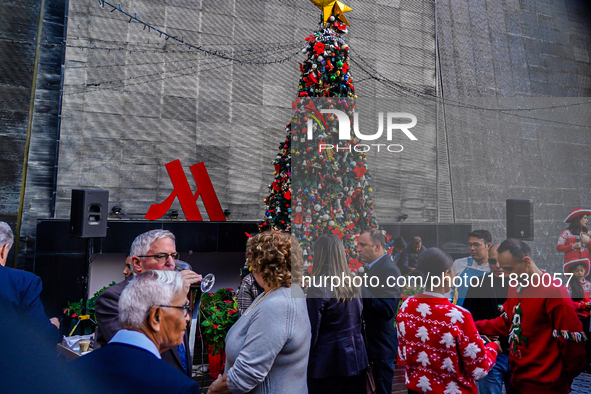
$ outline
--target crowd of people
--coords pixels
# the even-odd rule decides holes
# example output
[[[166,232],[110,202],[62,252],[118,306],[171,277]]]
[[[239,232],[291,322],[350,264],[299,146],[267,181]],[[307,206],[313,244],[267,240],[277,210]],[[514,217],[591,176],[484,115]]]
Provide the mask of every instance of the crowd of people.
[[[407,245],[400,236],[387,245],[383,232],[373,227],[360,232],[357,242],[358,257],[367,267],[363,285],[354,280],[342,242],[332,234],[321,235],[314,245],[311,277],[340,277],[338,284],[301,287],[303,260],[296,237],[270,230],[249,238],[245,249],[250,272],[243,280],[237,298],[241,316],[227,334],[225,371],[209,386],[208,393],[353,393],[366,392],[391,394],[396,363],[405,365],[405,383],[409,393],[503,393],[568,393],[574,378],[589,367],[589,327],[591,283],[586,279],[590,272],[589,237],[586,225],[590,210],[574,209],[565,220],[569,226],[559,237],[557,250],[565,253],[564,274],[573,274],[567,286],[535,264],[528,244],[513,238],[494,245],[489,231],[478,229],[467,234],[469,257],[454,260],[439,248],[425,248],[417,235]],[[52,392],[74,392],[71,378],[86,382],[84,392],[145,393],[200,393],[200,387],[191,377],[192,363],[186,330],[190,307],[187,295],[191,286],[203,278],[190,269],[175,272],[175,260],[179,260],[173,233],[159,228],[136,236],[126,261],[125,280],[103,291],[96,301],[97,326],[94,350],[55,371],[58,377],[33,375]],[[4,266],[14,238],[9,226],[0,221],[0,304],[4,318],[10,315],[27,327],[35,327],[45,341],[56,343],[59,323],[45,315],[39,296],[42,287],[38,276]],[[426,279],[422,293],[404,298],[394,279],[405,275]],[[27,392],[38,386],[9,384],[9,392]],[[25,372],[8,369],[17,375]]]

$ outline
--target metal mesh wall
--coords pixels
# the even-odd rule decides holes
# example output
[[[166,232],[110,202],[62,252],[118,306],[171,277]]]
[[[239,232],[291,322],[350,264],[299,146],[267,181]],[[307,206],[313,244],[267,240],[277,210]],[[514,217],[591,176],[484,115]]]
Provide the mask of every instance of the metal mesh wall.
[[[308,1],[253,0],[249,1],[123,1],[120,8],[150,25],[144,25],[107,5],[103,9],[97,1],[70,1],[57,186],[57,217],[68,217],[71,188],[104,188],[110,190],[110,205],[120,205],[129,217],[141,217],[151,204],[164,200],[173,189],[163,164],[180,158],[193,188],[188,166],[204,160],[223,207],[233,210],[232,219],[256,220],[262,218],[267,187],[273,178],[271,161],[275,156],[291,114],[290,104],[296,94],[304,39],[316,29],[320,12]],[[584,169],[589,156],[584,106],[575,111],[577,127],[521,117],[507,122],[503,114],[482,116],[482,109],[456,105],[456,97],[502,96],[587,97],[591,88],[589,7],[585,1],[547,1],[487,0],[466,2],[385,0],[347,2],[355,10],[346,15],[352,27],[345,37],[351,48],[351,71],[358,96],[367,98],[402,97],[425,118],[417,144],[405,144],[405,153],[387,158],[369,154],[377,218],[383,223],[404,212],[412,222],[472,221],[476,227],[489,227],[497,240],[504,236],[502,205],[505,198],[534,198],[536,221],[536,249],[537,257],[553,262],[560,257],[552,250],[562,217],[570,208],[589,203],[586,174],[572,170],[571,151],[580,152],[575,167]],[[46,215],[48,189],[27,183],[25,235],[34,234],[35,217]],[[200,48],[192,49],[151,29],[156,28]],[[480,192],[476,186],[487,183],[505,191]],[[557,103],[572,108],[573,101],[563,100]],[[39,166],[51,167],[50,161],[38,160]]]
[[[555,251],[558,235],[564,226],[563,219],[571,209],[591,203],[588,171],[584,170],[591,159],[589,141],[590,115],[591,71],[589,55],[591,48],[591,9],[586,1],[500,1],[492,0],[461,2],[443,0],[437,6],[439,64],[441,77],[438,83],[442,99],[439,106],[438,131],[446,135],[451,175],[452,207],[457,221],[471,221],[474,228],[486,228],[492,232],[495,243],[506,238],[505,200],[511,198],[531,198],[534,202],[535,241],[529,242],[534,252],[534,258],[547,267],[561,271],[562,254]]]
[[[151,25],[202,49],[196,49],[164,37],[150,28],[105,5],[103,10],[96,1],[71,2],[67,53],[62,138],[59,161],[57,214],[62,217],[69,215],[70,188],[107,188],[110,192],[110,203],[137,217],[152,204],[164,200],[173,189],[163,164],[180,158],[190,180],[189,166],[204,160],[222,206],[232,209],[232,219],[255,220],[263,218],[264,208],[262,201],[273,178],[273,167],[270,163],[277,153],[277,146],[285,138],[284,129],[291,116],[291,101],[296,98],[304,39],[318,27],[320,11],[309,1],[203,1],[129,1],[121,3],[121,9]],[[346,14],[351,26],[345,37],[351,48],[351,70],[359,97],[385,97],[435,91],[434,4],[430,1],[380,1],[348,1],[354,11]],[[392,217],[390,210],[408,207],[415,221],[434,220],[436,181],[404,176],[404,172],[413,157],[423,156],[420,174],[435,166],[435,111],[432,107],[421,143],[403,155],[392,155],[387,163],[378,157],[373,158],[377,200],[383,200],[382,216],[386,222]],[[181,210],[177,200],[171,208]],[[400,179],[405,179],[406,187],[401,186]],[[422,200],[419,206],[410,201]]]

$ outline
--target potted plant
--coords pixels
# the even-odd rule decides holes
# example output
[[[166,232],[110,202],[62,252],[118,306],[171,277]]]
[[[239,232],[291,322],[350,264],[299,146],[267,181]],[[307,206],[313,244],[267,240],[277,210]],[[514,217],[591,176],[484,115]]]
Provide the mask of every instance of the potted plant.
[[[222,288],[213,293],[206,293],[202,295],[201,306],[200,310],[201,318],[202,338],[210,349],[209,360],[210,376],[216,377],[223,371],[224,351],[226,336],[229,330],[239,317],[239,312],[237,307],[237,303],[232,294],[232,289],[226,288]]]
[[[84,328],[80,328],[79,334],[83,335],[92,333],[97,325],[95,308],[96,300],[100,294],[107,288],[116,284],[114,281],[112,283],[102,288],[95,293],[92,298],[87,300],[85,309],[83,306],[83,300],[75,302],[68,302],[67,307],[63,310],[64,316],[71,318],[69,336],[72,336],[78,327],[81,321],[89,320],[89,324],[85,324]]]

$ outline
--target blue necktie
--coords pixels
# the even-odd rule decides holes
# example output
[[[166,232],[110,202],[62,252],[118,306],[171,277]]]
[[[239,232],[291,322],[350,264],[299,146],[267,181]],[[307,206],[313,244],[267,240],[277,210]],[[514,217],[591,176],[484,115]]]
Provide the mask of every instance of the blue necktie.
[[[177,347],[181,362],[184,372],[187,373],[187,369],[186,354],[185,348],[183,343]]]

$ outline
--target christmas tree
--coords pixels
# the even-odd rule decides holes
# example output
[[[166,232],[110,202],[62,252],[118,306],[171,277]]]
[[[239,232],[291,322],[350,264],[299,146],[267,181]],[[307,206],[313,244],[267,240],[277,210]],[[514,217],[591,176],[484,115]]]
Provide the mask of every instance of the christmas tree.
[[[355,139],[339,140],[339,120],[335,110],[348,115],[349,130],[353,129],[354,121],[355,91],[349,65],[349,47],[343,38],[349,24],[343,13],[352,10],[341,2],[325,0],[310,0],[324,12],[319,27],[315,33],[306,38],[307,44],[303,51],[307,57],[300,65],[301,72],[298,98],[292,103],[293,115],[290,123],[286,128],[286,138],[279,146],[280,151],[273,162],[275,169],[273,182],[269,187],[269,195],[264,201],[266,205],[266,220],[260,223],[259,229],[263,231],[271,229],[293,233],[298,239],[303,250],[305,262],[309,273],[312,259],[312,246],[318,237],[327,233],[332,233],[341,239],[350,259],[350,268],[354,271],[363,271],[356,252],[356,239],[362,229],[379,226],[373,214],[372,190],[369,184],[370,176],[366,163],[366,154],[357,148]]]

